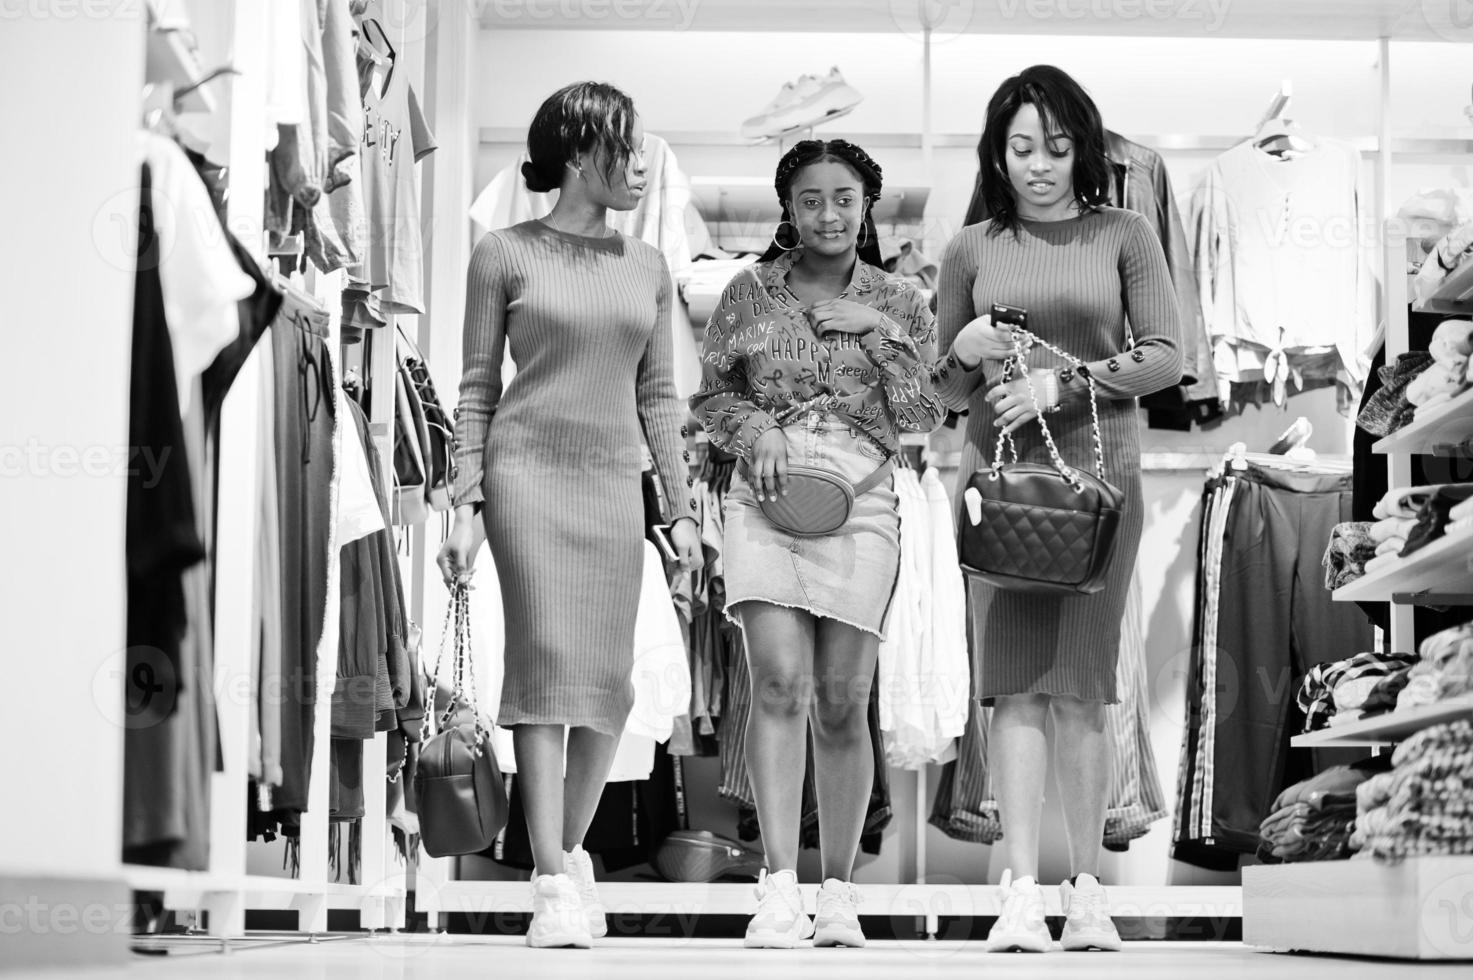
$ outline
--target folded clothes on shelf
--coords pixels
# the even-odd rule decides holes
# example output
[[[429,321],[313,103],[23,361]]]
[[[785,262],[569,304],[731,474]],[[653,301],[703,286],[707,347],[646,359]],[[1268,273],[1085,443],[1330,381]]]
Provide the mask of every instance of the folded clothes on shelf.
[[[1383,384],[1367,400],[1357,419],[1357,425],[1366,432],[1381,437],[1387,436],[1410,423],[1414,417],[1414,407],[1407,398],[1406,390],[1416,377],[1433,365],[1433,358],[1428,351],[1411,351],[1398,356],[1395,362],[1381,367],[1377,372]]]
[[[1405,688],[1397,695],[1396,711],[1405,711],[1426,706],[1473,691],[1473,622],[1434,634],[1423,642],[1419,650],[1420,659],[1409,671]]]
[[[1422,507],[1443,484],[1393,488],[1387,492],[1375,506],[1373,516],[1379,520],[1390,518],[1417,518]]]
[[[1341,661],[1316,665],[1309,670],[1301,684],[1296,700],[1305,717],[1305,732],[1325,728],[1331,717],[1341,710],[1356,710],[1362,707],[1377,683],[1389,675],[1406,670],[1418,661],[1417,655],[1406,653],[1382,653],[1373,651],[1360,653]]]
[[[1369,534],[1374,525],[1369,522],[1346,522],[1337,525],[1332,529],[1331,538],[1321,562],[1325,572],[1325,587],[1332,591],[1360,578],[1365,574],[1365,564],[1376,555],[1376,543]]]
[[[1372,541],[1378,546],[1390,540],[1397,539],[1404,541],[1418,523],[1415,517],[1407,518],[1388,518],[1372,523],[1369,529],[1368,534]]]
[[[1453,506],[1473,498],[1473,483],[1460,483],[1439,487],[1423,504],[1419,511],[1416,526],[1407,537],[1406,544],[1401,553],[1402,557],[1407,557],[1446,535],[1450,512]]]
[[[1368,855],[1389,860],[1415,855],[1473,854],[1473,721],[1461,720],[1422,729],[1403,742],[1392,754],[1393,770],[1364,781],[1356,788],[1357,816],[1349,847]]]
[[[1284,790],[1274,802],[1271,812],[1260,824],[1259,858],[1269,862],[1281,862],[1340,859],[1350,855],[1349,840],[1357,811],[1356,789],[1385,764],[1378,760],[1369,760],[1355,766],[1336,766]]]
[[[1395,711],[1399,694],[1406,686],[1410,678],[1410,666],[1407,669],[1391,674],[1381,679],[1372,690],[1361,707],[1361,717],[1364,718]]]

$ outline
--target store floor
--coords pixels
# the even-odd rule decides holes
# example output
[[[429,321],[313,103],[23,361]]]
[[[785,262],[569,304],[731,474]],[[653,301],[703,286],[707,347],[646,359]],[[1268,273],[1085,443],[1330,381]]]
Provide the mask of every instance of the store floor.
[[[126,970],[46,972],[48,980],[107,977],[206,978],[210,980],[310,978],[325,980],[441,980],[448,978],[607,978],[705,980],[801,977],[805,980],[851,980],[855,978],[970,977],[1130,978],[1134,980],[1209,980],[1244,977],[1343,980],[1416,976],[1468,977],[1468,964],[1430,964],[1259,953],[1235,943],[1131,943],[1122,954],[1074,953],[987,955],[978,943],[940,942],[883,942],[858,950],[747,951],[730,940],[619,939],[606,941],[593,950],[530,950],[516,937],[437,937],[356,939],[244,949],[223,956],[218,953],[135,957]]]

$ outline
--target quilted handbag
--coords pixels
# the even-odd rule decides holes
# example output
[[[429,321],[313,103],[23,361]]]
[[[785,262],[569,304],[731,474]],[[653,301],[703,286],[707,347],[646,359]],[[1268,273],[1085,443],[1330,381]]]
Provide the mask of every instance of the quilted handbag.
[[[439,718],[438,732],[430,738],[429,731],[434,708],[426,711],[421,734],[422,747],[414,776],[415,801],[423,846],[430,856],[439,857],[479,852],[492,845],[509,818],[509,803],[501,771],[493,752],[490,730],[483,722],[476,703],[474,673],[471,659],[467,585],[454,588],[443,636],[454,635],[454,657],[452,667],[452,691],[447,708]],[[437,691],[444,650],[444,640],[429,689]]]
[[[972,577],[1003,590],[1065,595],[1090,594],[1103,590],[1123,506],[1123,493],[1105,480],[1102,439],[1094,381],[1083,362],[1022,329],[1014,332],[1015,355],[1007,361],[1004,382],[1016,374],[1026,379],[1053,465],[1020,462],[1012,436],[1000,432],[991,466],[972,473],[963,492],[970,502],[958,533],[958,551],[963,570]],[[1027,370],[1027,354],[1035,343],[1065,358],[1086,381],[1089,389],[1095,452],[1095,474],[1072,469],[1062,460]],[[1003,462],[1004,443],[1010,450],[1011,462]]]

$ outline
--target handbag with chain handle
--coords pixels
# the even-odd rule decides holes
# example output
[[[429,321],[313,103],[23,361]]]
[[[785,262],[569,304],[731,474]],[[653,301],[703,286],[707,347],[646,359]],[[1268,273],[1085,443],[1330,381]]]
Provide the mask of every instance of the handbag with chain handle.
[[[444,638],[454,633],[454,658],[452,666],[452,690],[446,710],[439,717],[438,733],[429,737],[431,718],[437,714],[432,705],[427,708],[421,730],[422,747],[414,776],[414,785],[421,840],[427,853],[434,857],[476,853],[490,847],[509,818],[509,803],[502,774],[492,747],[490,730],[484,725],[477,704],[473,664],[471,660],[468,586],[458,584],[453,590],[440,652],[428,690],[437,691],[444,652]]]
[[[965,573],[1002,590],[1062,595],[1092,594],[1102,590],[1116,539],[1124,498],[1122,491],[1105,480],[1102,437],[1094,379],[1083,362],[1024,329],[1014,330],[1014,354],[1007,362],[1003,381],[1018,373],[1026,382],[1053,465],[1020,462],[1011,434],[999,432],[991,466],[974,472],[968,480],[963,494],[980,496],[980,508],[969,507],[958,533],[958,552]],[[1067,360],[1086,381],[1090,397],[1096,473],[1071,469],[1061,457],[1027,368],[1027,355],[1034,343]],[[1004,444],[1012,460],[1004,463]]]

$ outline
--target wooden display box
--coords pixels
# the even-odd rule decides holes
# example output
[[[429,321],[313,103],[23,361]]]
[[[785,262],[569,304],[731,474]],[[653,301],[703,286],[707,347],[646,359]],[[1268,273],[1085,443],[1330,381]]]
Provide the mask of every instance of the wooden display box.
[[[1427,960],[1473,960],[1473,856],[1411,858],[1394,864],[1365,859],[1247,867],[1243,872],[1243,937],[1245,944],[1277,952],[1295,951]]]

